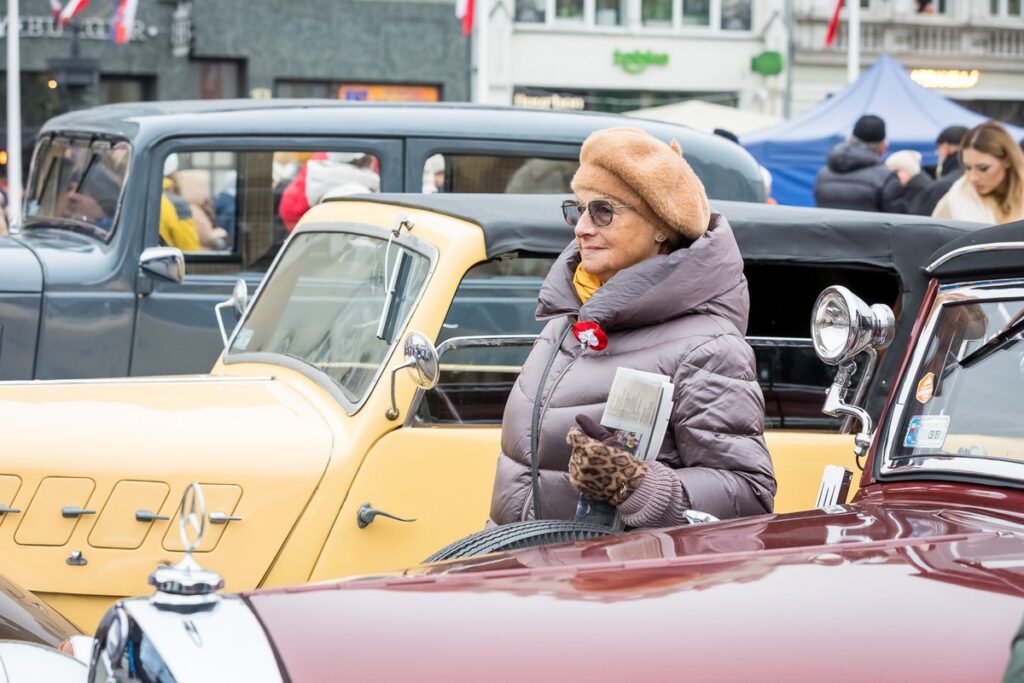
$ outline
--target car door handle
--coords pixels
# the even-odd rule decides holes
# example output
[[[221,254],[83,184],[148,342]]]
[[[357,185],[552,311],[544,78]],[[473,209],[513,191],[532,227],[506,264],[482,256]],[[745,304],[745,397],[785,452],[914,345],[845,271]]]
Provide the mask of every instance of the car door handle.
[[[169,517],[157,514],[146,509],[141,509],[136,511],[135,516],[136,520],[140,522],[166,521],[170,519]]]
[[[367,502],[360,507],[357,513],[357,523],[359,528],[364,528],[373,522],[377,516],[381,516],[401,522],[415,522],[416,518],[404,518],[379,510],[373,508],[371,503]]]
[[[22,511],[19,509],[12,508],[4,505],[0,504],[0,515],[11,513],[19,513]]]
[[[230,521],[240,521],[243,519],[238,516],[234,516],[221,512],[211,512],[208,517],[211,524],[224,524]]]
[[[64,518],[76,518],[85,515],[89,515],[96,514],[96,511],[82,508],[78,506],[70,505],[61,507],[61,513]]]

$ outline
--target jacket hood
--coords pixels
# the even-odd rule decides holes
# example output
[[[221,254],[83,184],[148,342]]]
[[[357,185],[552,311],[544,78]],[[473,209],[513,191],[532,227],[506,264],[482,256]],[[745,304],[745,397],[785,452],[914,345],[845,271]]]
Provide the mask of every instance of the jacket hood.
[[[573,240],[554,263],[540,290],[536,315],[539,320],[568,315],[577,315],[580,320],[594,321],[606,329],[636,328],[665,321],[695,312],[718,314],[727,319],[744,335],[747,323],[747,297],[742,259],[731,228],[723,215],[713,211],[708,231],[689,247],[648,259],[617,273],[599,288],[585,304],[581,304],[572,282],[575,271],[581,260],[577,243]]]
[[[863,168],[883,164],[882,158],[863,143],[858,141],[849,141],[836,146],[827,156],[827,166],[833,171],[839,173],[848,173]]]
[[[42,291],[42,269],[38,256],[21,240],[6,236],[0,236],[0,292],[25,292],[38,293]]]

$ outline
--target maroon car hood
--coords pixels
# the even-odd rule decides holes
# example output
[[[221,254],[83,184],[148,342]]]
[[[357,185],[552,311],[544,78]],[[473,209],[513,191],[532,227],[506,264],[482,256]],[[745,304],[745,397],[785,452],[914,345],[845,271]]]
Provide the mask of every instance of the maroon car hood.
[[[247,594],[293,681],[313,681],[336,675],[355,680],[557,680],[872,680],[999,680],[1008,663],[1011,643],[1024,617],[1024,521],[1022,497],[993,489],[949,487],[945,501],[936,502],[933,484],[926,504],[911,485],[882,495],[868,492],[858,504],[835,509],[630,534],[583,543],[554,546],[411,570],[404,576],[379,577]]]

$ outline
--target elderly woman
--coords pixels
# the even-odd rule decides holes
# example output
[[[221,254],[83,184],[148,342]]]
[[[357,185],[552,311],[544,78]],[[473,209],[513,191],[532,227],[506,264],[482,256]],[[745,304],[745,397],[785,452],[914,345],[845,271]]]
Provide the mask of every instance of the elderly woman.
[[[933,217],[981,222],[989,224],[1002,224],[1024,219],[1024,153],[1002,125],[995,121],[988,121],[968,131],[963,137],[959,151],[963,175],[940,200],[933,213]]]
[[[685,510],[693,509],[726,518],[772,512],[776,483],[763,437],[764,401],[756,379],[754,354],[744,338],[750,302],[741,258],[729,225],[721,215],[711,212],[704,189],[674,141],[671,147],[638,129],[622,127],[596,131],[584,142],[572,187],[577,198],[562,205],[565,218],[575,229],[575,240],[561,253],[541,288],[536,316],[549,321],[526,362],[507,403],[503,421],[502,444],[491,505],[491,522],[501,524],[533,519],[573,519],[580,494],[615,505],[625,525],[632,527],[657,527],[683,523]],[[607,433],[598,425],[617,367],[626,367],[668,375],[674,383],[674,404],[664,444],[655,462],[638,462],[608,443]],[[576,322],[597,323],[601,343],[589,346],[573,337]]]

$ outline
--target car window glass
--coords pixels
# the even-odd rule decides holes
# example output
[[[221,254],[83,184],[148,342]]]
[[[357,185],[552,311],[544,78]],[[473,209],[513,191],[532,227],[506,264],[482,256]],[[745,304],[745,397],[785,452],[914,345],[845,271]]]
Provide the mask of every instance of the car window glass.
[[[754,349],[760,386],[766,400],[766,427],[833,430],[840,428],[843,420],[822,414],[825,391],[831,383],[835,371],[818,360],[809,336],[811,310],[818,293],[830,284],[843,284],[867,300],[895,305],[900,291],[894,274],[886,271],[840,267],[797,266],[789,264],[747,264],[745,268],[751,297],[747,340]],[[539,287],[555,259],[547,257],[506,258],[483,263],[471,269],[460,284],[438,338],[438,344],[455,337],[538,334],[544,325],[534,318]],[[500,423],[506,398],[530,347],[517,346],[506,348],[458,348],[444,353],[441,359],[441,379],[436,389],[425,392],[415,412],[417,424]],[[852,400],[861,384],[865,363],[859,363],[849,394]],[[785,305],[779,294],[786,292]]]
[[[393,281],[405,284],[395,295],[397,330],[401,330],[426,280],[430,263],[427,257],[380,238],[350,233],[301,233],[291,242],[234,339],[229,353],[272,353],[289,357],[321,372],[332,380],[351,404],[357,407],[366,397],[392,345],[377,336],[389,283]],[[400,252],[405,250],[406,271],[403,278],[391,278]]]
[[[25,228],[45,226],[78,230],[106,240],[113,228],[131,155],[129,143],[52,136],[45,138],[38,144],[31,169],[26,200]]]
[[[229,273],[247,270],[265,271],[278,250],[304,213],[312,206],[328,198],[367,192],[378,192],[380,188],[380,162],[375,155],[354,151],[238,151],[209,149],[174,152],[164,160],[159,231],[160,243],[181,248],[186,254],[189,273]]]
[[[554,194],[571,193],[570,181],[578,166],[578,160],[499,155],[477,155],[435,154],[425,160],[423,172],[423,192]]]
[[[1020,332],[1011,336],[997,349],[965,367],[961,361],[1004,328],[1024,307],[1024,298],[1011,300],[949,303],[942,307],[920,367],[912,377],[904,414],[896,434],[898,438],[894,458],[934,455],[1024,461],[1024,423],[1021,419],[1021,398],[1024,394],[1024,337]]]
[[[445,341],[458,337],[475,337],[497,335],[538,335],[545,323],[536,320],[535,313],[540,285],[554,261],[554,257],[510,256],[476,265],[467,272],[455,294],[438,338],[442,352],[440,381],[435,388],[425,392],[416,410],[414,421],[420,424],[492,424],[500,422],[508,395],[530,350],[531,345],[455,348],[444,352]]]

